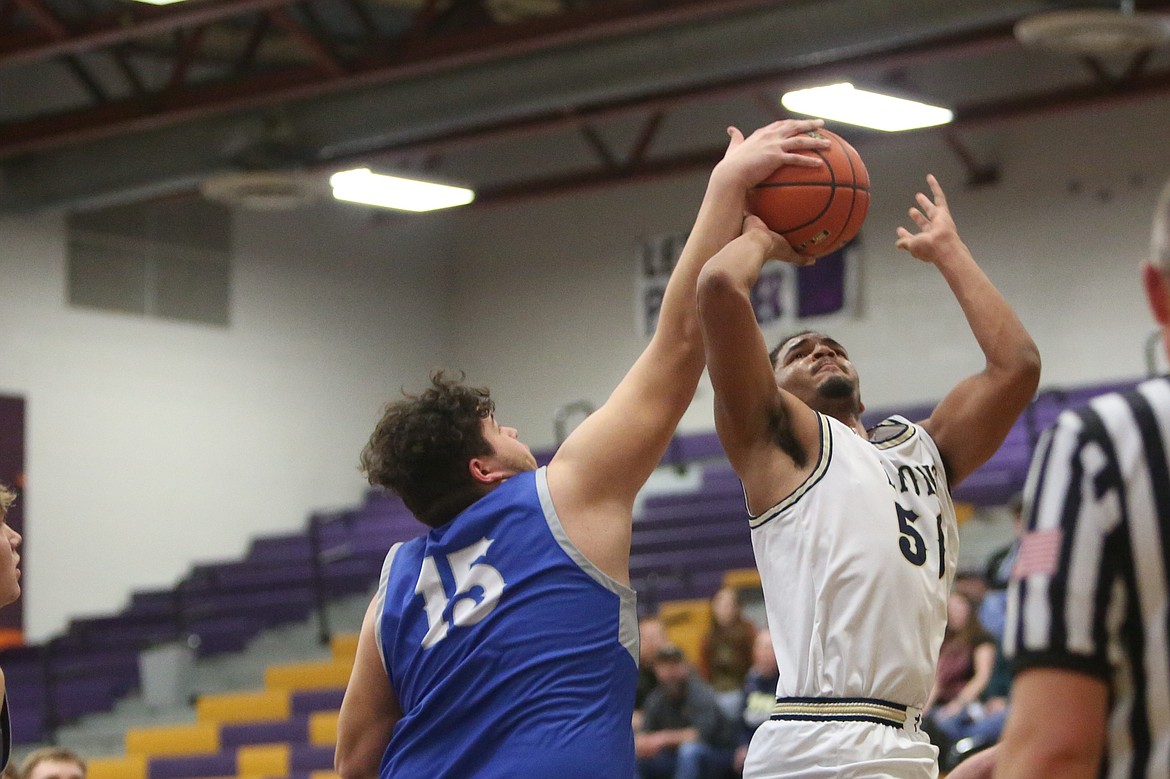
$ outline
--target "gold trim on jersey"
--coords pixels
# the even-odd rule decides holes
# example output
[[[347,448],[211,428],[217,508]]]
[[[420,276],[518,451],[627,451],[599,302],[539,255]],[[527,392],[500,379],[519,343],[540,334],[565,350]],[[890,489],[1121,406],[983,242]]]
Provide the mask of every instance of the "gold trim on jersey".
[[[879,699],[865,698],[791,698],[777,698],[770,719],[774,721],[835,721],[840,722],[861,721],[885,725],[913,732],[919,732],[921,727],[922,709],[906,706]]]
[[[794,492],[771,508],[756,517],[749,516],[749,527],[754,529],[764,524],[800,500],[825,474],[831,461],[832,449],[832,438],[829,423],[827,417],[816,411],[820,429],[820,450],[817,463],[813,470]]]
[[[823,717],[846,716],[861,716],[879,718],[896,722],[899,726],[904,725],[907,719],[906,707],[885,703],[871,699],[822,700],[818,701],[785,699],[778,701],[772,709],[772,716],[814,716]]]
[[[874,429],[874,433],[870,437],[870,442],[877,448],[883,450],[892,448],[908,441],[915,435],[917,428],[913,423],[897,418],[891,417],[881,421]],[[873,436],[884,428],[892,428],[894,427],[903,427],[902,431],[897,433],[891,438],[885,440],[875,441]]]

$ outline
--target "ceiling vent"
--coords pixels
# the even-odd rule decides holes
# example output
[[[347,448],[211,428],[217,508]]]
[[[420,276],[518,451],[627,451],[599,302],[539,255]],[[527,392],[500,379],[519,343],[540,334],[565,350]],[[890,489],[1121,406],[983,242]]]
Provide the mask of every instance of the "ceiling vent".
[[[304,207],[322,200],[328,195],[329,190],[324,177],[297,171],[255,171],[222,174],[205,180],[200,187],[201,192],[207,199],[230,206],[262,211],[290,210]]]
[[[1022,43],[1042,48],[1085,55],[1133,54],[1163,46],[1170,42],[1170,19],[1160,14],[1133,12],[1132,4],[1119,10],[1091,9],[1048,12],[1030,16],[1019,21],[1014,28],[1015,37]]]

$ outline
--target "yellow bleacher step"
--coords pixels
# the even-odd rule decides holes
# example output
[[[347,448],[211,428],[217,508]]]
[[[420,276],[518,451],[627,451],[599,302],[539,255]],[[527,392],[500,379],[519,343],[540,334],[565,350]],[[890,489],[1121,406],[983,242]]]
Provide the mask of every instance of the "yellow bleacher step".
[[[87,779],[147,779],[147,758],[143,755],[128,755],[124,757],[96,757],[87,759]]]
[[[219,727],[215,723],[197,723],[189,725],[165,726],[127,729],[125,737],[126,751],[128,755],[138,755],[147,757],[208,754],[216,753],[220,750]]]
[[[318,661],[275,665],[267,668],[265,672],[265,688],[271,690],[286,690],[290,691],[345,687],[348,682],[353,665],[351,661],[326,660]]]
[[[289,775],[291,760],[290,753],[292,748],[287,744],[263,744],[242,746],[237,751],[237,772],[242,775],[252,775],[268,777],[285,777]]]
[[[331,652],[333,659],[340,661],[347,661],[352,663],[356,655],[357,646],[359,637],[358,633],[340,634],[332,637],[331,642]]]
[[[243,692],[201,695],[195,704],[197,720],[204,723],[236,723],[288,719],[291,712],[291,695],[288,689],[272,689]]]
[[[691,663],[698,663],[700,655],[703,637],[708,629],[710,618],[710,607],[708,599],[689,599],[661,603],[658,615],[664,626],[668,639],[682,650]]]
[[[755,567],[749,568],[734,569],[726,571],[723,578],[723,586],[732,588],[737,590],[759,589],[761,586],[761,580],[759,572]]]
[[[317,746],[329,746],[337,744],[337,728],[339,712],[335,711],[324,711],[311,714],[309,718],[308,731],[310,744]]]

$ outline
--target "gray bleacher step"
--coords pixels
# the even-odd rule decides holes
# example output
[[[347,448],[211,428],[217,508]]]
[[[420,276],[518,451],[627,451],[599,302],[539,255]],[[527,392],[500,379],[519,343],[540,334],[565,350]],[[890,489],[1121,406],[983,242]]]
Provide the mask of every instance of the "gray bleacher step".
[[[327,659],[331,648],[320,643],[318,618],[314,615],[306,621],[274,628],[262,632],[241,651],[195,660],[191,672],[191,696],[263,689],[264,671],[269,665]],[[151,705],[142,693],[134,693],[118,701],[111,711],[89,715],[58,730],[57,744],[72,749],[86,758],[124,755],[125,731],[130,728],[195,723],[195,711],[191,705],[163,706]],[[371,594],[363,594],[335,600],[328,605],[328,616],[333,635],[358,632]],[[33,750],[47,743],[14,746],[13,762],[17,763]]]

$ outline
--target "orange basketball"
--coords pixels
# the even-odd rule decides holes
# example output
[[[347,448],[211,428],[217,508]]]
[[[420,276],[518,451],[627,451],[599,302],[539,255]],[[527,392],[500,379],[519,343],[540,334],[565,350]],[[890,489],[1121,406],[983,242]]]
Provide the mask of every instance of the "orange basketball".
[[[783,166],[749,192],[749,207],[771,230],[782,235],[799,254],[814,257],[821,257],[839,249],[855,237],[861,226],[868,210],[870,198],[870,182],[867,170],[856,150],[841,137],[822,128],[808,134],[828,138],[832,143],[827,149],[803,150],[797,153],[820,156],[825,164],[815,167]]]

